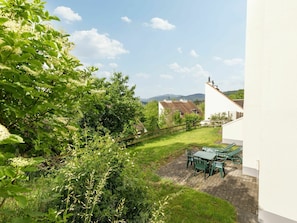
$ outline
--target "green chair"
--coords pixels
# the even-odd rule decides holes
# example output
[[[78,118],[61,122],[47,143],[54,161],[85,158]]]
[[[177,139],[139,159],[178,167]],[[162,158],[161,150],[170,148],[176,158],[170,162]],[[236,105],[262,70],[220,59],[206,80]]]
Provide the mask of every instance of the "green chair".
[[[192,165],[194,161],[193,152],[191,150],[187,150],[187,165],[186,165],[188,169],[189,164]]]
[[[205,160],[199,158],[195,158],[194,161],[194,165],[195,171],[199,172],[200,170],[204,172],[204,179],[206,179],[206,172],[209,171],[209,163]]]
[[[224,178],[225,174],[225,168],[224,170],[225,163],[223,162],[217,161],[213,161],[215,162],[212,162],[210,174],[210,176],[212,176],[214,171],[217,169],[219,170],[221,177],[222,178]]]
[[[236,164],[240,164],[242,163],[242,159],[240,155],[239,155],[242,151],[242,147],[238,147],[238,148],[232,151],[225,153],[218,153],[217,155],[218,159],[225,160],[229,159],[230,160],[234,163]]]
[[[233,147],[237,144],[233,143],[230,143],[232,144],[229,144],[225,147],[221,148],[207,147],[202,147],[203,152],[204,151],[218,153],[225,153],[230,151],[232,147]]]

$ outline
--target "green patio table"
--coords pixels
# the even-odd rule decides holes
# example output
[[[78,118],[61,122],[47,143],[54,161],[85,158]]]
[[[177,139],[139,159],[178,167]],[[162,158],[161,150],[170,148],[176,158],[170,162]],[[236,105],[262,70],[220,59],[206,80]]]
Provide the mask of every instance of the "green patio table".
[[[216,156],[216,153],[203,151],[198,151],[192,155],[195,157],[198,157],[199,158],[210,161],[214,160]]]

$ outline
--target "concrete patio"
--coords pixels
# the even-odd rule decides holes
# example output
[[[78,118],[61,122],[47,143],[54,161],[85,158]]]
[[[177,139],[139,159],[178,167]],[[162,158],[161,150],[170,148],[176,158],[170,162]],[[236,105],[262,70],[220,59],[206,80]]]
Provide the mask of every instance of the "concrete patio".
[[[209,176],[205,180],[202,172],[197,173],[194,171],[193,166],[186,167],[187,156],[185,154],[171,161],[159,169],[158,174],[162,177],[181,185],[186,185],[200,191],[205,192],[228,201],[237,208],[238,222],[241,223],[254,223],[258,222],[257,218],[258,204],[258,185],[257,178],[242,175],[242,164],[233,164],[231,161],[227,161],[225,168],[226,176],[221,179],[220,173],[216,172],[213,176]]]

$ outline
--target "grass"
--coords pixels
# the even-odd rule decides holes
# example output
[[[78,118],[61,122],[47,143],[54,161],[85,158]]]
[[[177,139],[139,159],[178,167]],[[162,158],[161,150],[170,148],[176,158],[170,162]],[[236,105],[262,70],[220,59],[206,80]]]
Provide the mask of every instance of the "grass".
[[[182,154],[188,148],[195,147],[210,146],[214,146],[218,147],[218,144],[221,140],[220,128],[200,128],[185,132],[178,133],[155,139],[153,139],[141,144],[130,148],[131,151],[134,155],[138,161],[140,165],[144,166],[152,166],[157,167],[164,163],[167,159],[176,157]]]
[[[144,176],[149,179],[152,192],[153,200],[161,200],[167,197],[169,198],[162,212],[166,217],[165,222],[176,223],[229,223],[236,223],[236,212],[234,207],[226,201],[198,191],[186,186],[179,186],[170,181],[166,181],[158,176],[155,172],[160,166],[184,153],[187,148],[196,147],[200,148],[204,146],[224,147],[219,143],[221,140],[220,128],[198,128],[191,131],[173,134],[151,140],[133,147],[129,147],[128,151],[134,156],[135,160],[142,168]],[[47,181],[42,181],[40,189],[45,191],[39,194],[37,185],[35,190],[30,194],[29,205],[28,209],[20,209],[16,206],[15,202],[7,203],[7,208],[0,209],[0,222],[8,222],[5,218],[12,218],[18,216],[27,216],[29,211],[39,209],[34,206],[40,207],[44,202],[40,203],[36,202],[45,199],[52,199],[48,196],[47,191],[50,187],[46,186]],[[23,218],[20,222],[25,222]],[[31,213],[36,214],[42,214],[41,213]]]
[[[158,198],[164,198],[168,195],[170,198],[164,210],[166,217],[166,222],[175,223],[179,223],[183,222],[188,223],[232,223],[236,222],[236,210],[231,204],[224,200],[212,196],[208,194],[197,191],[188,187],[179,186],[167,181],[163,180],[155,174],[155,170],[170,160],[184,153],[187,148],[194,147],[210,146],[223,147],[219,143],[221,140],[220,128],[199,128],[194,130],[186,132],[169,135],[165,137],[150,140],[142,144],[129,148],[130,152],[134,155],[136,161],[140,165],[147,176],[151,181]]]

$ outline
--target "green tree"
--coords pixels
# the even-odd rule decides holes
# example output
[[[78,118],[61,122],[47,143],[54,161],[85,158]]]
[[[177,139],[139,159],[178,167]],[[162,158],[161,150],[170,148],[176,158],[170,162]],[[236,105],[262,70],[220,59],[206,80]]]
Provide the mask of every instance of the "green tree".
[[[80,122],[81,127],[89,127],[96,131],[100,132],[104,135],[108,133],[115,137],[131,135],[135,130],[136,125],[139,121],[142,115],[142,106],[139,98],[135,97],[135,86],[129,87],[128,84],[128,76],[123,76],[122,73],[114,73],[108,82],[106,79],[99,79],[94,82],[93,91],[98,93],[88,101],[88,105],[83,111],[83,117]]]
[[[5,203],[8,199],[12,199],[16,200],[21,207],[25,206],[27,201],[24,195],[30,190],[25,186],[24,186],[23,182],[28,180],[26,173],[35,170],[36,164],[42,161],[42,159],[25,158],[19,157],[14,157],[14,153],[7,152],[2,148],[0,151],[0,208],[0,212]],[[13,145],[21,143],[24,143],[23,139],[18,135],[10,134],[8,130],[4,126],[0,124],[0,143],[1,147],[8,145]],[[0,221],[3,220],[1,217]]]
[[[48,12],[44,10],[44,3],[39,0],[34,0],[29,2],[25,0],[0,0],[0,70],[1,74],[0,79],[0,114],[1,112],[0,122],[6,126],[13,134],[21,135],[24,139],[25,143],[19,147],[21,153],[36,153],[33,149],[49,153],[53,152],[57,153],[67,142],[64,138],[69,138],[76,121],[79,108],[79,102],[86,90],[86,81],[90,76],[89,70],[84,71],[77,69],[80,65],[79,61],[69,54],[72,45],[68,40],[68,36],[54,29],[48,24],[52,20],[58,20],[58,18],[51,16]]]
[[[244,91],[245,90],[241,89],[239,90],[234,93],[229,95],[228,97],[231,99],[244,99]]]
[[[173,114],[173,121],[175,125],[181,125],[183,121],[183,120],[179,111],[175,111]]]
[[[192,113],[190,114],[185,114],[185,117],[184,117],[186,125],[186,130],[190,130],[198,124],[196,123],[200,124],[198,123],[202,120],[201,116],[200,116],[196,114]]]
[[[144,124],[147,130],[150,131],[154,131],[158,129],[159,129],[159,122],[158,105],[158,101],[149,101],[144,107]]]

